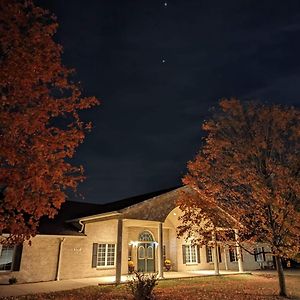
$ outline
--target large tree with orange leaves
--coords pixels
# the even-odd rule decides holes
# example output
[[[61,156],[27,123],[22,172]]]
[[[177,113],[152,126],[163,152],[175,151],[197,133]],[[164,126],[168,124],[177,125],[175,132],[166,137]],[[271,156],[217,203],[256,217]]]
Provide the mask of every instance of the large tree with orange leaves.
[[[82,167],[77,167],[70,164],[67,159],[73,157],[76,147],[83,142],[86,130],[90,128],[90,124],[85,123],[80,120],[79,111],[98,104],[98,100],[93,97],[82,97],[79,85],[71,81],[73,70],[67,68],[61,63],[62,47],[52,39],[58,25],[54,16],[49,12],[34,5],[32,1],[1,0],[0,5],[0,102],[0,214],[0,232],[10,232],[9,242],[18,242],[29,238],[36,233],[39,220],[42,216],[54,217],[66,197],[66,190],[71,189],[75,190],[77,185],[83,178]]]
[[[188,172],[183,179],[184,183],[192,188],[195,192],[183,194],[179,203],[183,211],[181,233],[188,232],[196,225],[201,235],[213,230],[213,224],[202,222],[206,217],[201,208],[208,206],[212,208],[217,207],[230,214],[233,218],[234,227],[239,230],[239,238],[241,242],[265,242],[269,244],[276,259],[281,295],[286,294],[281,258],[293,258],[300,250],[300,109],[275,105],[270,106],[252,102],[242,103],[235,99],[220,101],[220,108],[209,121],[204,123],[203,129],[207,134],[202,148],[193,161],[188,162]]]

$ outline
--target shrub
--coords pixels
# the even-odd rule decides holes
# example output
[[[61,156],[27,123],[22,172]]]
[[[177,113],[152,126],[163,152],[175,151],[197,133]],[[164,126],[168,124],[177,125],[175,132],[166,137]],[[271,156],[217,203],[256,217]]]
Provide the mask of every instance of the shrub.
[[[147,274],[136,272],[134,272],[134,276],[132,280],[128,283],[129,288],[134,297],[135,300],[150,300],[155,299],[155,297],[153,291],[157,283],[158,278],[157,277],[157,273],[151,274]]]
[[[128,261],[128,270],[130,274],[134,272],[134,268],[135,268],[133,261]]]
[[[17,278],[16,277],[13,277],[9,278],[8,282],[9,280],[9,284],[13,284],[17,283]]]
[[[172,263],[170,259],[166,259],[164,262],[164,263],[165,268],[168,272],[171,268]]]

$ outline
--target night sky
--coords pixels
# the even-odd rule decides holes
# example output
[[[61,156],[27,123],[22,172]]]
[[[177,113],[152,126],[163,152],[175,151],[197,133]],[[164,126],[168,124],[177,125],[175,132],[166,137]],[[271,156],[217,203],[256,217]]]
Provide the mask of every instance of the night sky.
[[[88,179],[78,188],[88,202],[103,203],[179,185],[186,170],[186,162],[193,158],[201,144],[201,123],[210,116],[210,107],[216,106],[219,98],[235,96],[242,100],[257,99],[263,102],[300,106],[300,1],[240,1],[171,0],[166,2],[151,0],[68,0],[38,0],[37,4],[52,11],[58,17],[59,29],[55,39],[64,47],[63,64],[77,69],[77,79],[81,81],[85,95],[94,95],[101,100],[101,106],[82,114],[83,119],[93,121],[94,128],[77,151],[74,163],[83,164]]]

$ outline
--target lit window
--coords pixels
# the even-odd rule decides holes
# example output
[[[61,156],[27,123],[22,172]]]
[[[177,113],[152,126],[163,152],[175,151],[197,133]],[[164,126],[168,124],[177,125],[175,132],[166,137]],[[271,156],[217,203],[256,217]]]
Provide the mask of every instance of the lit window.
[[[116,245],[114,244],[98,244],[97,259],[97,266],[99,267],[103,267],[107,266],[110,267],[115,265],[115,258],[116,250],[115,252]]]
[[[144,246],[139,246],[138,251],[138,258],[141,259],[145,259],[145,250]]]
[[[14,247],[12,246],[8,246],[0,245],[0,271],[10,271],[12,268],[13,257],[14,251]]]
[[[139,236],[139,241],[154,241],[154,239],[151,233],[147,231],[143,231]]]
[[[198,255],[196,247],[198,246],[186,245],[184,247],[185,251],[186,252],[182,254],[185,256],[185,260],[184,258],[186,264],[190,264],[197,263],[198,261]]]
[[[148,246],[147,251],[147,258],[149,259],[153,259],[153,247],[152,246]]]

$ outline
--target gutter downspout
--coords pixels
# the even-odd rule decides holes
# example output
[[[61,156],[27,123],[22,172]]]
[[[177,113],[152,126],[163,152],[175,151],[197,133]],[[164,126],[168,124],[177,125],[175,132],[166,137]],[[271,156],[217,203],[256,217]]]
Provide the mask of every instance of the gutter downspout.
[[[81,230],[80,228],[79,233],[84,233],[85,225],[82,221],[83,220],[79,220],[78,222],[81,226]]]
[[[60,280],[60,276],[61,262],[63,246],[63,244],[65,240],[65,238],[60,238],[59,241],[59,247],[57,263],[56,277],[55,280],[58,281]]]

